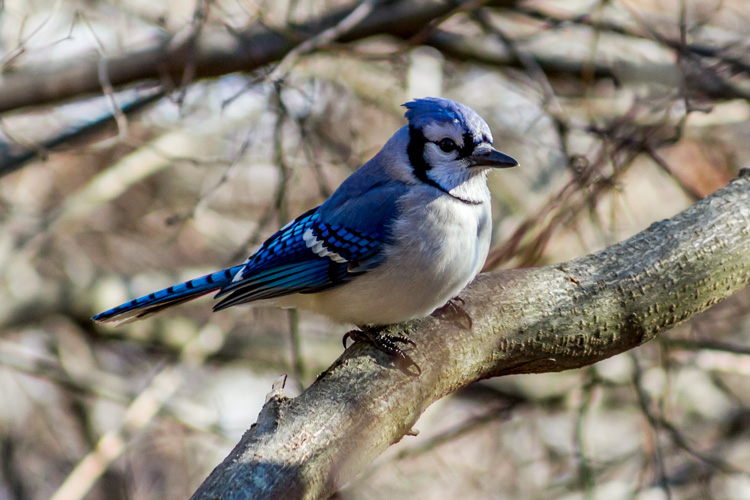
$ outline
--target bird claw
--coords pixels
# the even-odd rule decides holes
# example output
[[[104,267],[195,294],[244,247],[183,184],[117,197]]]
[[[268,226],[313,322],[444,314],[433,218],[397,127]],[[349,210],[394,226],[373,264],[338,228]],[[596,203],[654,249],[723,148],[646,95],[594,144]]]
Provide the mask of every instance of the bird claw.
[[[342,339],[345,350],[348,338],[355,342],[365,342],[395,359],[400,369],[409,374],[414,374],[408,369],[414,367],[417,372],[417,376],[421,375],[421,369],[406,351],[411,348],[415,348],[417,344],[413,340],[401,335],[392,335],[384,334],[382,330],[375,330],[361,326],[359,330],[352,330],[345,333]],[[412,347],[405,349],[396,344],[398,343],[407,344]]]
[[[471,330],[473,326],[473,321],[470,315],[463,307],[466,303],[464,299],[459,296],[456,296],[448,301],[447,303],[436,311],[441,315],[452,316],[452,318],[460,321],[462,319],[466,320],[469,330]]]

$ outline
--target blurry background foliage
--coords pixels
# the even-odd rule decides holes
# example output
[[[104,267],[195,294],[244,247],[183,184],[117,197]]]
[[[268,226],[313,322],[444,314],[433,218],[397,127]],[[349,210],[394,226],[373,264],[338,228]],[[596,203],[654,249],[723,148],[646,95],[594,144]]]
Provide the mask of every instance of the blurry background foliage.
[[[561,262],[622,240],[723,186],[750,162],[750,7],[745,0],[657,0],[473,2],[414,30],[416,37],[373,36],[345,43],[325,40],[276,66],[203,78],[189,66],[181,76],[109,86],[110,61],[172,39],[233,35],[258,21],[293,36],[295,26],[351,4],[326,0],[100,1],[0,0],[0,175],[0,477],[0,498],[186,499],[253,421],[279,373],[291,374],[285,394],[295,395],[340,354],[343,327],[309,314],[270,309],[235,308],[213,315],[206,299],[118,329],[93,325],[88,316],[134,296],[238,262],[289,219],[318,204],[404,124],[402,102],[435,94],[467,103],[488,120],[498,148],[518,159],[522,167],[489,175],[494,201],[494,242],[488,270]],[[339,498],[654,499],[750,499],[750,295],[745,291],[656,341],[586,369],[556,374],[505,377],[478,383],[433,405],[418,422],[419,436],[405,438],[338,494]],[[44,69],[87,60],[99,61],[97,92],[15,105],[7,84],[26,77],[22,91],[66,87],[72,81],[48,76]],[[366,2],[362,8],[389,9],[402,2]],[[116,109],[116,120],[98,122]]]

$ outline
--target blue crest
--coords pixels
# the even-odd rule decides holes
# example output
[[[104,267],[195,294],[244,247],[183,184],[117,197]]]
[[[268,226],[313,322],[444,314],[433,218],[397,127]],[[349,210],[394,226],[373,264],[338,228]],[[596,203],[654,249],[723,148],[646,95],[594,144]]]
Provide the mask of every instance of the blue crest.
[[[448,122],[455,121],[463,124],[466,130],[476,136],[478,131],[480,136],[485,132],[489,132],[489,127],[481,116],[475,111],[469,107],[460,103],[443,98],[427,97],[408,102],[403,105],[408,109],[405,115],[410,125],[420,129],[429,123],[440,122]]]

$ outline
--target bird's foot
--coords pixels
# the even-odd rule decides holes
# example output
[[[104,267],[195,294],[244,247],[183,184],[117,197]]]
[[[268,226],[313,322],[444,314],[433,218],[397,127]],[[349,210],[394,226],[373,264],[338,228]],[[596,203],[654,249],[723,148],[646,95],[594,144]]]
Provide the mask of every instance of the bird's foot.
[[[441,315],[448,316],[462,323],[465,321],[467,329],[471,330],[473,326],[473,321],[470,315],[464,308],[465,303],[464,299],[459,296],[456,296],[448,301],[447,303],[435,312]]]
[[[404,336],[384,333],[383,329],[363,326],[358,329],[349,331],[344,334],[342,340],[345,350],[348,338],[355,342],[366,342],[381,351],[394,358],[401,369],[410,374],[415,374],[408,369],[413,366],[417,371],[416,376],[421,375],[421,369],[406,351],[416,347],[416,343]],[[403,344],[407,344],[412,347],[403,348],[398,345],[399,343]]]

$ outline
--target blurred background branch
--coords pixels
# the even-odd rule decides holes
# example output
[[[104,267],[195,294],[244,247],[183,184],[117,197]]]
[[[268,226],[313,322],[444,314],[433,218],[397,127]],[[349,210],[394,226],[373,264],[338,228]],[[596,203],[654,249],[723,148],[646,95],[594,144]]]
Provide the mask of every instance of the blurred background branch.
[[[57,492],[94,499],[187,498],[254,420],[274,380],[288,372],[286,395],[295,396],[341,353],[340,338],[348,326],[330,324],[314,316],[267,309],[238,309],[211,316],[208,302],[199,302],[120,329],[99,328],[88,320],[91,314],[142,293],[240,261],[289,218],[322,202],[351,171],[372,156],[403,121],[401,104],[412,98],[438,94],[470,105],[489,121],[498,147],[520,160],[523,167],[492,176],[494,239],[487,270],[550,265],[587,255],[624,240],[728,184],[750,160],[749,12],[743,0],[545,0],[489,1],[213,0],[72,2],[4,0],[0,7],[0,404],[0,498],[50,498]],[[748,364],[750,293],[744,290],[651,342],[587,368],[563,373],[497,377],[470,385],[430,406],[418,422],[419,436],[407,436],[337,494],[338,498],[691,499],[750,497],[750,480],[737,470],[750,462],[750,369]],[[164,374],[177,374],[172,387],[134,427],[131,407]],[[98,455],[107,435],[120,438],[116,454]]]

